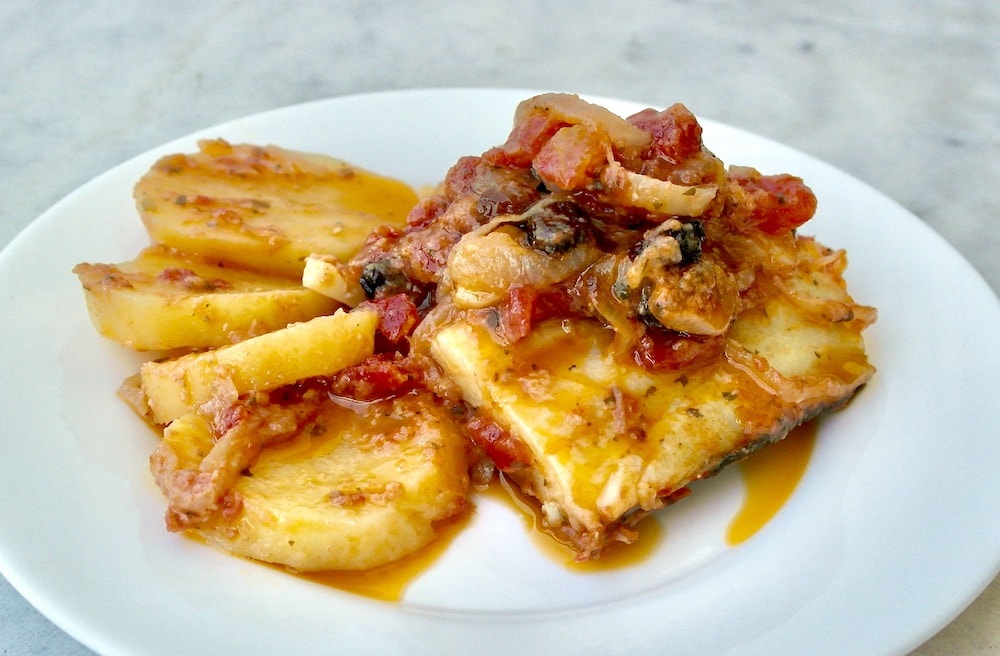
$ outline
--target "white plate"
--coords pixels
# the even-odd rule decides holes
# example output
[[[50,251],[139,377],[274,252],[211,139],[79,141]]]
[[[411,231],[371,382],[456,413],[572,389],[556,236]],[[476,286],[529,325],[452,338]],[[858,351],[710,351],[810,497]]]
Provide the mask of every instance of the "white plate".
[[[135,158],[81,187],[32,224],[0,255],[0,297],[3,301],[0,442],[0,570],[27,599],[67,632],[98,652],[114,654],[242,653],[656,653],[743,654],[898,653],[916,646],[953,618],[983,589],[1000,568],[1000,494],[994,478],[1000,457],[993,404],[1000,385],[1000,305],[981,277],[937,236],[901,207],[845,174],[787,147],[705,120],[705,143],[727,162],[802,175],[820,196],[820,212],[804,231],[850,253],[849,285],[857,300],[879,307],[879,321],[866,332],[870,353],[880,372],[848,408],[824,421],[809,469],[791,500],[766,527],[738,548],[725,547],[724,530],[742,499],[740,477],[731,471],[701,485],[691,498],[659,514],[668,532],[656,556],[632,568],[590,575],[574,574],[537,553],[516,515],[487,501],[441,559],[395,605],[358,597],[221,554],[163,530],[163,503],[147,472],[153,434],[113,396],[119,381],[137,367],[139,358],[94,335],[72,267],[76,262],[128,260],[146,241],[131,201],[131,185],[162,153],[194,150],[196,138],[216,137],[326,152],[417,184],[435,183],[459,156],[481,152],[506,138],[515,104],[531,92],[481,89],[409,91],[340,98],[273,111],[205,130]],[[633,103],[596,99],[623,115],[640,108]]]

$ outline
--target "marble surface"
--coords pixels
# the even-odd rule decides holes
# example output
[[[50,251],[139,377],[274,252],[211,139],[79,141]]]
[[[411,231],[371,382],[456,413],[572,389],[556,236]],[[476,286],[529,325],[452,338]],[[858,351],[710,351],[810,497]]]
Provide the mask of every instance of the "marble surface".
[[[258,111],[324,97],[394,88],[461,86],[529,87],[622,97],[661,107],[680,100],[698,114],[774,138],[829,162],[891,196],[931,226],[974,265],[996,292],[1000,287],[1000,193],[1000,5],[990,0],[775,2],[674,1],[654,3],[622,0],[613,4],[583,0],[537,2],[319,1],[208,2],[188,0],[160,3],[119,0],[5,0],[0,11],[0,247],[58,199],[113,165],[189,131]],[[0,654],[85,654],[90,652],[31,608],[6,581],[0,579]],[[966,611],[913,653],[922,656],[1000,654],[1000,581],[995,580]]]

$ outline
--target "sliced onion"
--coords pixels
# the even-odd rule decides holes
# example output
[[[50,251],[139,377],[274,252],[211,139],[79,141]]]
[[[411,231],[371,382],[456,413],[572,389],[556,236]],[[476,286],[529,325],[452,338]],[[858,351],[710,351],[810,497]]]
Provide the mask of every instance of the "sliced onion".
[[[658,214],[691,217],[702,216],[718,193],[718,185],[687,186],[675,184],[671,182],[627,170],[623,165],[609,158],[609,162],[601,174],[601,181],[620,203],[632,207],[641,208]]]

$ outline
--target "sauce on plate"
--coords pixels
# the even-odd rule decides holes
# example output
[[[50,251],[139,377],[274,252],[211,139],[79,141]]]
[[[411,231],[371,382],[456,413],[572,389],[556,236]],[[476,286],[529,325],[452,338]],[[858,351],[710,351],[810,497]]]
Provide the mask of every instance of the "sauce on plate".
[[[726,536],[727,543],[732,546],[742,543],[759,531],[781,508],[791,496],[805,471],[815,443],[816,427],[814,420],[798,426],[784,439],[759,450],[739,463],[745,486],[745,497],[741,508],[729,525]]]
[[[471,513],[465,513],[456,519],[448,521],[437,527],[437,535],[433,541],[419,550],[397,561],[364,571],[332,571],[312,573],[296,573],[292,575],[317,583],[370,598],[384,601],[395,602],[401,601],[409,585],[433,565],[443,554],[456,536],[467,524]]]

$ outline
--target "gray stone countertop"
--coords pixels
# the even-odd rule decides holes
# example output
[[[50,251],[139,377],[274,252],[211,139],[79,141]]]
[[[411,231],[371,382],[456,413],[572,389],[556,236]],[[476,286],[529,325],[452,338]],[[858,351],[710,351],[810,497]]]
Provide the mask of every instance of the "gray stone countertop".
[[[5,246],[37,216],[78,186],[124,160],[191,131],[259,111],[325,97],[396,88],[478,86],[568,90],[634,100],[658,107],[681,101],[698,114],[775,139],[828,162],[889,195],[934,229],[979,271],[996,293],[1000,286],[1000,7],[990,0],[777,2],[667,1],[436,2],[383,0],[212,2],[185,0],[163,3],[122,0],[8,0],[0,6],[0,246]],[[0,654],[82,654],[90,652],[34,610],[6,581],[0,579]],[[1000,581],[995,580],[969,608],[914,653],[923,656],[1000,654]]]

